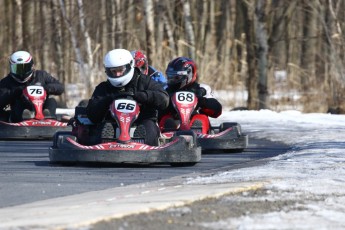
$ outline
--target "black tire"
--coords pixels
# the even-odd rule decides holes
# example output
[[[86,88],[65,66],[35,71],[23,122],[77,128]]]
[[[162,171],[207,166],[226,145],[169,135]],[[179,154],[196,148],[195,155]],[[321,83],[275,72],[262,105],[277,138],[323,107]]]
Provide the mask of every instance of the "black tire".
[[[173,167],[189,167],[193,166],[197,164],[197,162],[181,162],[183,163],[177,162],[179,163],[171,163],[169,164]]]
[[[220,132],[232,127],[237,126],[238,126],[240,125],[236,122],[225,122],[219,125],[221,126],[219,128]]]
[[[63,147],[64,143],[65,143],[67,138],[70,138],[74,140],[75,141],[78,139],[74,136],[70,134],[66,133],[64,134],[60,134],[56,136],[56,147],[59,148]]]
[[[115,139],[114,136],[115,133],[114,128],[111,122],[103,122],[103,123],[95,125],[89,126],[89,134],[88,138],[82,141],[82,144],[87,145],[93,145],[108,142],[112,141]]]
[[[243,111],[249,110],[247,107],[243,107],[239,106],[241,107],[235,107],[229,111],[242,111],[245,110]]]
[[[87,112],[86,107],[80,106],[76,106],[75,109],[75,117],[82,116],[82,115],[86,116],[87,114]]]
[[[226,153],[240,153],[244,151],[244,149],[242,148],[240,149],[223,149],[223,152]]]
[[[110,122],[106,122],[102,124],[100,128],[101,128],[101,138],[102,142],[106,141],[110,141],[114,139],[115,133],[114,127],[112,123]]]
[[[54,134],[53,139],[53,148],[57,148],[58,147],[59,139],[63,136],[72,136],[72,132],[68,131],[58,131]]]
[[[83,107],[87,107],[89,100],[88,99],[85,99],[81,100],[78,104],[78,106]]]

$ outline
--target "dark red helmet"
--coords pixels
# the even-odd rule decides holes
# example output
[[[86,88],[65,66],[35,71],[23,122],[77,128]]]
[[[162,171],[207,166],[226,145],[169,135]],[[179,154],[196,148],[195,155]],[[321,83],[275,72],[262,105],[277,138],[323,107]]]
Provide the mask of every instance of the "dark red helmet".
[[[192,59],[184,57],[178,57],[170,62],[167,67],[166,71],[167,81],[168,87],[176,89],[180,89],[195,82],[197,77],[197,70],[195,62]]]
[[[142,73],[147,75],[148,73],[148,62],[147,58],[145,54],[138,50],[133,50],[135,51],[131,51],[132,56],[133,56],[135,67],[139,68]]]

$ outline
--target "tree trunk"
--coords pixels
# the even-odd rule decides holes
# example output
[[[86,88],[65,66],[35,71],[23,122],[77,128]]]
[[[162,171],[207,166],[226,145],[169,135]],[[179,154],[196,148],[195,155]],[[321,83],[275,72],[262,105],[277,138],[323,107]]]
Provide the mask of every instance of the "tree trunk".
[[[188,56],[192,59],[194,60],[195,58],[195,42],[194,31],[193,26],[191,20],[192,20],[191,15],[190,8],[190,4],[188,0],[184,0],[183,5],[184,18],[185,28],[187,38],[188,50]]]
[[[65,65],[63,52],[62,43],[62,25],[61,14],[58,13],[58,6],[55,1],[51,1],[52,16],[51,19],[52,28],[56,28],[52,31],[53,45],[54,45],[55,55],[53,55],[53,61],[55,64],[57,68],[57,76],[56,76],[60,81],[61,83],[65,85],[69,82],[67,78],[66,77],[65,69],[62,67]],[[60,96],[60,101],[63,101],[66,106],[67,97],[66,99],[66,93]]]
[[[315,79],[315,58],[316,36],[317,36],[316,19],[317,16],[316,11],[317,6],[316,3],[317,0],[305,0],[303,1],[305,9],[304,16],[304,22],[303,35],[304,39],[302,43],[301,62],[301,66],[305,72],[301,77],[301,83],[303,91],[307,93],[314,84],[313,79]]]
[[[248,109],[258,109],[257,96],[258,96],[257,89],[257,79],[256,66],[257,68],[255,41],[254,21],[253,17],[254,13],[253,7],[255,6],[248,5],[244,2],[242,0],[240,5],[243,12],[244,18],[245,20],[244,25],[245,29],[247,57],[248,73],[247,84],[248,96],[247,105]]]
[[[268,109],[268,96],[267,73],[267,54],[268,50],[267,39],[266,22],[265,24],[266,19],[265,6],[265,0],[257,0],[255,13],[256,17],[255,16],[256,22],[256,35],[257,45],[258,67],[258,93],[259,105],[259,109]]]
[[[156,55],[156,47],[155,36],[154,13],[153,1],[151,0],[145,0],[145,12],[146,30],[147,50],[147,55],[146,53],[149,63],[150,63],[155,64],[153,63],[152,63],[153,57],[157,56]]]
[[[13,17],[12,19],[16,22],[13,24],[14,28],[13,27],[15,42],[14,44],[16,44],[14,48],[15,50],[19,50],[24,49],[24,43],[23,30],[24,32],[23,23],[23,19],[22,14],[23,16],[22,4],[22,0],[15,0],[15,7],[13,15]]]
[[[70,33],[71,42],[76,56],[78,68],[79,66],[79,73],[81,78],[82,78],[85,85],[87,89],[87,92],[90,92],[91,87],[90,84],[90,80],[88,76],[87,77],[86,72],[84,68],[84,59],[83,59],[80,47],[78,46],[77,39],[77,34],[72,24],[69,20],[67,16],[66,9],[65,5],[63,0],[60,0],[59,2],[62,15],[68,30]]]

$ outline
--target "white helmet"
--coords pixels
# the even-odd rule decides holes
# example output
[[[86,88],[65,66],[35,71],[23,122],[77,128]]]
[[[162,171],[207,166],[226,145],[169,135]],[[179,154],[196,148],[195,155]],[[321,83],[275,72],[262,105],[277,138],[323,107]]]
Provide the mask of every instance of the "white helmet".
[[[131,80],[134,74],[134,61],[130,51],[123,49],[115,49],[110,51],[105,55],[104,60],[104,66],[107,77],[110,83],[115,87],[122,87],[128,84]]]
[[[33,73],[33,65],[34,63],[31,54],[25,51],[17,51],[11,55],[9,60],[11,76],[17,81],[21,83],[25,83],[26,82],[32,77]]]

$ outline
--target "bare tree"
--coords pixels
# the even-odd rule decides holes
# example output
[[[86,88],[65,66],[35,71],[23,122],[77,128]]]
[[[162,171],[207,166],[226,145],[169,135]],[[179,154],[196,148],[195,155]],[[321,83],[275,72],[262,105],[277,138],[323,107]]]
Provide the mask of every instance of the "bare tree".
[[[240,9],[242,10],[243,16],[245,20],[244,23],[246,40],[247,64],[248,71],[247,86],[248,94],[247,107],[250,109],[258,109],[257,88],[257,68],[256,53],[256,49],[255,45],[256,43],[255,39],[254,16],[254,5],[248,4],[241,0],[240,5]]]
[[[14,12],[17,12],[12,14],[13,16],[12,20],[16,21],[15,22],[13,30],[15,33],[15,41],[16,47],[13,48],[16,49],[23,49],[24,42],[23,38],[23,16],[22,18],[23,13],[22,4],[22,0],[15,0],[15,8]]]
[[[313,84],[313,79],[315,76],[315,55],[316,39],[317,33],[316,20],[317,12],[316,7],[317,9],[316,0],[307,1],[303,1],[305,9],[304,14],[304,24],[303,31],[304,35],[302,36],[307,39],[303,39],[302,43],[301,62],[301,66],[304,70],[305,75],[301,76],[301,84],[304,91],[307,92]]]
[[[75,30],[75,29],[67,16],[66,8],[64,0],[59,0],[60,5],[60,9],[64,20],[68,30],[69,31],[72,44],[76,57],[78,66],[80,71],[80,76],[84,79],[83,83],[84,82],[88,90],[89,89],[91,88],[90,81],[90,80],[84,68],[84,59],[81,52],[80,48],[77,43],[77,34]]]
[[[59,12],[58,6],[55,1],[51,1],[51,9],[52,15],[51,20],[52,28],[55,28],[52,32],[53,43],[55,52],[55,55],[53,55],[53,63],[55,63],[57,68],[57,76],[59,79],[64,85],[68,83],[68,79],[66,79],[66,75],[64,67],[65,63],[64,60],[62,42],[62,23],[63,23],[60,15]],[[63,97],[67,94],[64,94],[60,96],[65,98],[60,98],[60,101],[62,101],[66,102],[67,98]]]
[[[258,89],[259,109],[268,109],[268,95],[267,74],[267,55],[268,51],[267,38],[266,24],[265,23],[266,19],[265,6],[266,8],[265,0],[257,0],[256,5],[255,13],[256,25],[256,37],[257,45],[258,67]]]
[[[183,10],[185,29],[187,38],[188,48],[188,56],[193,59],[195,59],[195,41],[194,32],[190,10],[190,4],[188,0],[184,0],[183,3]]]
[[[149,60],[149,63],[153,63],[152,58],[156,56],[156,49],[155,34],[155,30],[154,17],[155,13],[154,10],[153,1],[151,0],[144,0],[145,14],[146,29],[147,49],[147,56]]]
[[[167,46],[169,52],[167,53],[171,56],[173,56],[176,52],[176,48],[174,40],[173,27],[171,11],[167,10],[170,8],[170,2],[171,1],[167,0],[165,1],[164,2],[164,12],[162,16],[162,19],[164,23],[164,27],[168,41],[168,48]]]

